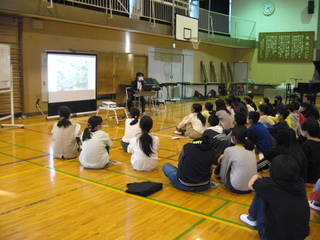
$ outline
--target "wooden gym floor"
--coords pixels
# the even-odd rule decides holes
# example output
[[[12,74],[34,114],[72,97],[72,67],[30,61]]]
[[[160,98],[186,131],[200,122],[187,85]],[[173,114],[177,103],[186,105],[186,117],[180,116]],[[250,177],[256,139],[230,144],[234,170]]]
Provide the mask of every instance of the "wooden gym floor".
[[[239,219],[240,213],[246,213],[254,194],[239,195],[231,193],[222,185],[215,189],[210,189],[204,192],[189,193],[175,189],[161,171],[163,163],[177,164],[179,153],[183,145],[191,140],[183,139],[175,140],[171,139],[177,123],[190,112],[190,108],[193,102],[177,102],[168,104],[167,111],[157,111],[157,115],[151,115],[154,121],[153,133],[160,138],[159,163],[158,168],[151,172],[138,172],[133,170],[130,161],[130,154],[123,152],[120,142],[124,132],[124,122],[117,125],[114,119],[104,120],[104,130],[109,134],[114,143],[114,148],[110,150],[111,160],[117,160],[123,164],[117,165],[108,165],[106,169],[97,170],[83,169],[77,159],[67,160],[53,159],[52,154],[51,130],[53,125],[57,120],[47,120],[42,116],[37,116],[15,121],[16,124],[24,124],[25,128],[9,127],[0,128],[0,239],[137,239],[195,239],[199,240],[212,239],[236,239],[240,240],[259,239],[257,231],[243,224]],[[164,189],[148,197],[141,197],[125,193],[127,183],[145,181],[157,181],[164,184]],[[311,210],[310,228],[311,232],[307,239],[312,240],[320,239],[320,214]],[[80,123],[83,131],[89,116],[73,118],[73,121]],[[306,185],[308,194],[312,191],[312,185]],[[105,119],[105,113],[101,110],[100,115]],[[1,123],[10,123],[10,121],[2,121]]]

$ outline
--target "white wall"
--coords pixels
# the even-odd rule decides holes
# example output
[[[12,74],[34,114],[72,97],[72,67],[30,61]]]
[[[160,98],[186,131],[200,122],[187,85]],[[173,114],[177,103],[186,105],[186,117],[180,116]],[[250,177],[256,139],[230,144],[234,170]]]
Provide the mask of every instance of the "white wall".
[[[256,28],[255,32],[256,36],[256,39],[258,39],[259,32],[281,32],[304,31],[315,31],[317,36],[318,17],[319,11],[319,1],[316,0],[315,3],[314,14],[308,14],[308,0],[232,0],[232,4],[231,15],[233,16],[242,18],[254,21],[256,21]],[[267,16],[263,15],[262,10],[262,5],[267,2],[273,2],[275,5],[275,12],[271,16]]]
[[[151,78],[155,78],[160,83],[166,83],[189,82],[194,82],[193,76],[194,72],[194,55],[193,51],[169,49],[149,47],[148,50],[148,76]],[[171,98],[178,99],[181,97],[181,90],[180,86],[171,87]],[[167,96],[167,89],[163,89],[166,96]]]

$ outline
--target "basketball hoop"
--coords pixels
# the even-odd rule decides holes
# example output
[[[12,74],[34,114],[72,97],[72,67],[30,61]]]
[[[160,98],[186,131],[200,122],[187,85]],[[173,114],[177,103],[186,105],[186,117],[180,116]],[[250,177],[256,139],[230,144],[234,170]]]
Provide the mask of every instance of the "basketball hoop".
[[[191,42],[193,46],[193,49],[198,49],[199,45],[201,41],[201,38],[197,37],[193,37],[189,38],[186,38],[187,43],[188,42]]]

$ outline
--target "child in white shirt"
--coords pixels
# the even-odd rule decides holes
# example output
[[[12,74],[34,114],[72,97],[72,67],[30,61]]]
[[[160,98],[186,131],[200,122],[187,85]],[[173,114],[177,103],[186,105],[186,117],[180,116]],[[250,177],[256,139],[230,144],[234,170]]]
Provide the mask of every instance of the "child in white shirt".
[[[191,113],[185,117],[183,119],[178,125],[176,128],[176,131],[174,131],[175,134],[188,136],[189,137],[193,139],[201,138],[202,137],[202,133],[206,130],[206,119],[201,113],[202,109],[202,105],[198,103],[194,103],[191,108]]]
[[[155,169],[158,163],[158,156],[157,152],[159,147],[159,138],[156,136],[154,136],[149,133],[153,125],[153,121],[151,117],[147,116],[143,116],[141,119],[139,124],[142,132],[135,137],[131,138],[130,143],[127,149],[129,153],[132,153],[131,159],[131,163],[134,169],[138,171],[151,171]]]
[[[99,116],[91,116],[88,121],[87,127],[84,131],[82,137],[82,150],[79,159],[84,168],[91,168],[95,169],[104,168],[109,161],[109,149],[112,148],[113,144],[109,136],[106,132],[102,131],[102,118]]]
[[[127,152],[127,148],[129,144],[131,138],[135,137],[137,134],[141,133],[141,129],[139,125],[139,121],[141,121],[138,119],[140,114],[140,110],[138,108],[132,107],[130,110],[131,119],[126,119],[125,124],[125,133],[121,141],[121,146],[122,146],[124,151]]]

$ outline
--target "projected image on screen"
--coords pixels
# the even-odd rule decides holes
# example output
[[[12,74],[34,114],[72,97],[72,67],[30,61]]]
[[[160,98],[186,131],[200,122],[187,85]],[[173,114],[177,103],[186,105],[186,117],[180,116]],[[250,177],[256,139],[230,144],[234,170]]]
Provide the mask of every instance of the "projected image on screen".
[[[70,61],[71,60],[66,57],[64,57],[60,59],[57,59],[57,66],[59,70],[57,72],[58,76],[57,77],[57,91],[63,91],[82,90],[86,90],[88,89],[89,67],[88,68],[89,63],[87,59],[80,59],[74,58],[74,62],[70,62]]]
[[[48,97],[49,103],[56,102],[65,102],[85,100],[96,99],[96,55],[94,54],[61,53],[53,52],[47,52],[47,65]]]

